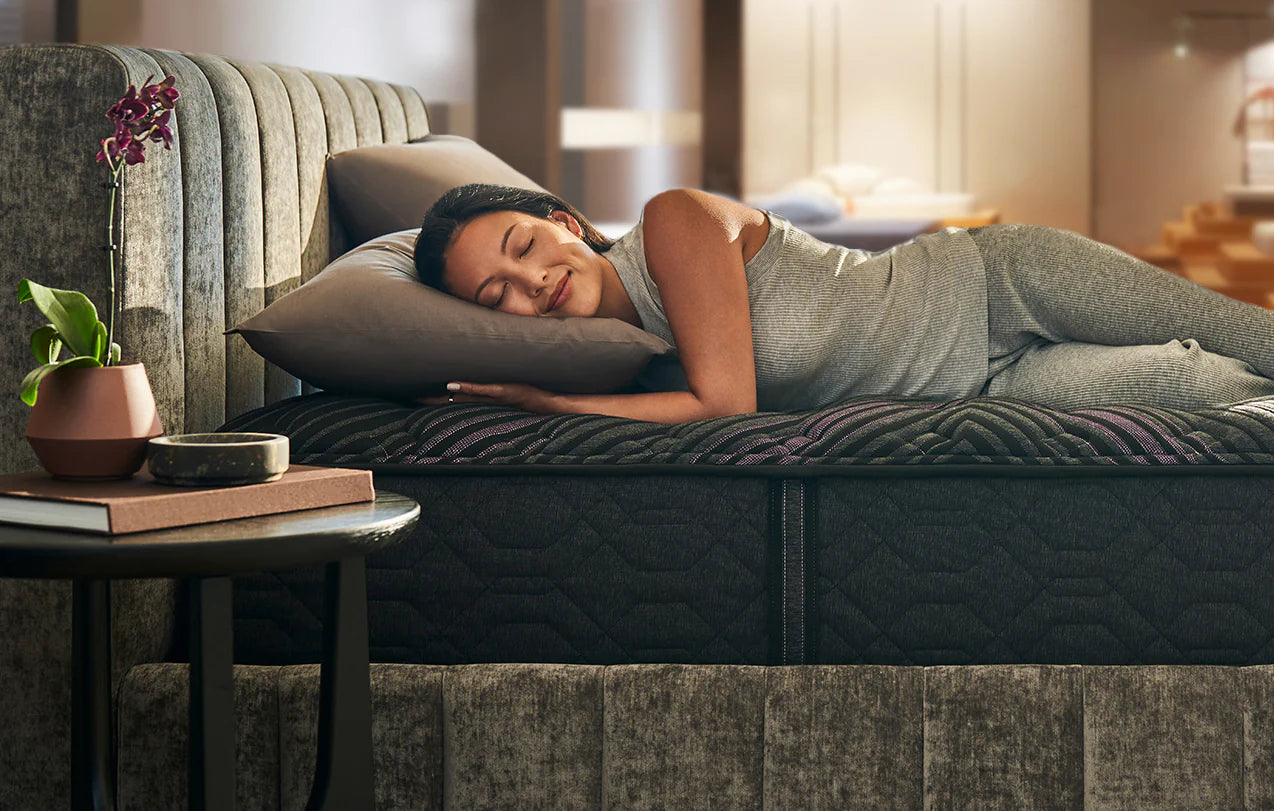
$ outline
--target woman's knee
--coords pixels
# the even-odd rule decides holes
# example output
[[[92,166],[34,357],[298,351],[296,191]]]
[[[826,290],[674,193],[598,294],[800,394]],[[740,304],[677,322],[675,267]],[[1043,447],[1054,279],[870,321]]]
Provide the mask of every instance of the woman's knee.
[[[1244,362],[1205,350],[1194,338],[1155,345],[1113,347],[1079,343],[1053,344],[1028,353],[987,384],[988,395],[1013,397],[1065,409],[1114,404],[1126,404],[1192,410],[1221,406],[1255,397],[1274,396],[1274,381],[1258,375]]]
[[[1261,375],[1242,360],[1208,351],[1193,338],[1182,341],[1172,341],[1163,346],[1166,362],[1173,367],[1178,390],[1185,396],[1192,396],[1200,403],[1194,407],[1220,406],[1255,397],[1274,396],[1274,381]]]

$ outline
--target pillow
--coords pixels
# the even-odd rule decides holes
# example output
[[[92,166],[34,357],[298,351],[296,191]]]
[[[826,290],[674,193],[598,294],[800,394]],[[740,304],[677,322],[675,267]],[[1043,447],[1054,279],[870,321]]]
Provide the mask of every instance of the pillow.
[[[839,196],[829,181],[822,177],[809,176],[798,179],[787,184],[779,190],[778,194],[799,194],[820,196],[839,201]]]
[[[818,172],[817,176],[829,183],[837,195],[846,198],[869,193],[872,187],[885,177],[883,171],[876,167],[859,164],[837,164],[824,167]]]
[[[870,194],[879,196],[892,195],[919,195],[932,194],[933,190],[918,181],[905,178],[888,178],[876,184],[871,190]]]
[[[535,182],[471,140],[459,136],[429,135],[423,139],[407,144],[381,144],[342,151],[327,160],[327,175],[333,203],[354,244],[359,244],[382,235],[419,227],[428,208],[450,188],[470,183],[493,183],[543,191]]]
[[[825,195],[781,192],[776,194],[751,199],[751,205],[758,208],[768,210],[786,219],[795,225],[828,223],[840,219],[844,214],[843,207],[839,199]]]
[[[403,398],[435,393],[448,381],[523,382],[560,392],[601,393],[619,390],[640,373],[652,357],[674,351],[666,341],[618,319],[529,317],[494,311],[429,288],[418,281],[412,256],[418,228],[380,237],[343,255],[306,283],[231,330],[243,336],[256,353],[295,376],[320,388]]]

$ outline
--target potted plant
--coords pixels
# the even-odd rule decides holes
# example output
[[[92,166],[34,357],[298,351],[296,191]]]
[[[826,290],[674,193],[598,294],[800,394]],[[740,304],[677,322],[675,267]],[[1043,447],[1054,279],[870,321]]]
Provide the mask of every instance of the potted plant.
[[[114,478],[131,476],[143,464],[148,440],[163,433],[151,389],[142,363],[120,364],[121,348],[114,340],[116,255],[121,252],[115,231],[115,206],[122,189],[125,167],[143,162],[146,144],[155,142],[171,150],[172,134],[169,124],[178,95],[171,74],[153,85],[149,76],[140,90],[130,85],[126,93],[105,115],[114,123],[114,133],[103,139],[96,160],[107,165],[109,200],[107,215],[108,295],[107,322],[101,321],[92,302],[82,292],[50,288],[23,278],[18,289],[19,303],[31,301],[49,322],[33,332],[30,345],[38,366],[23,379],[20,396],[32,409],[26,429],[27,438],[44,468],[55,476],[73,478]]]

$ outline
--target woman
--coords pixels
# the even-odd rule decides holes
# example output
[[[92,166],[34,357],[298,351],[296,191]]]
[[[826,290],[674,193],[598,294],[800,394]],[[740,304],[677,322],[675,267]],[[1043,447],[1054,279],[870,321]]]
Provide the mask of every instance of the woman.
[[[599,395],[560,394],[521,384],[450,383],[448,397],[426,398],[422,402],[494,402],[542,413],[591,413],[673,423],[759,410],[812,410],[855,396],[904,396],[946,400],[986,394],[1068,409],[1117,402],[1191,410],[1274,394],[1274,312],[1227,298],[1076,234],[1040,226],[1010,225],[949,229],[873,254],[822,243],[777,216],[698,190],[670,190],[650,199],[637,226],[612,244],[572,207],[548,193],[477,184],[451,189],[427,212],[415,250],[420,280],[479,305],[532,317],[619,317],[675,344],[689,390]]]

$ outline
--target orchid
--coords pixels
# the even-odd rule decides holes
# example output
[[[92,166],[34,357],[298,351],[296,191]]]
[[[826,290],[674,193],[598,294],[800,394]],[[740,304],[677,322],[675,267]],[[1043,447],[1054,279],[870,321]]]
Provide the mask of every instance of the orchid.
[[[21,385],[21,399],[29,405],[34,405],[39,384],[46,375],[59,368],[78,366],[107,366],[120,362],[121,348],[114,340],[115,258],[119,248],[115,233],[115,207],[125,167],[144,162],[146,143],[162,143],[165,149],[172,149],[171,117],[179,95],[172,74],[157,83],[151,83],[152,76],[148,77],[140,89],[131,84],[124,95],[105,114],[115,125],[112,134],[101,141],[96,160],[107,164],[109,180],[105,185],[110,191],[107,222],[108,240],[108,323],[102,324],[91,301],[82,293],[45,287],[23,278],[19,286],[19,302],[32,301],[49,322],[36,330],[31,339],[31,347],[39,366],[27,375]],[[72,358],[58,359],[64,346],[72,352]]]
[[[107,163],[116,181],[121,167],[118,161],[122,155],[125,164],[133,165],[144,161],[144,148],[147,141],[164,144],[165,149],[171,149],[173,137],[169,125],[171,113],[179,94],[174,86],[175,78],[168,74],[161,82],[152,84],[150,76],[139,90],[131,84],[125,94],[105,115],[116,125],[113,134],[103,140],[96,160]]]

